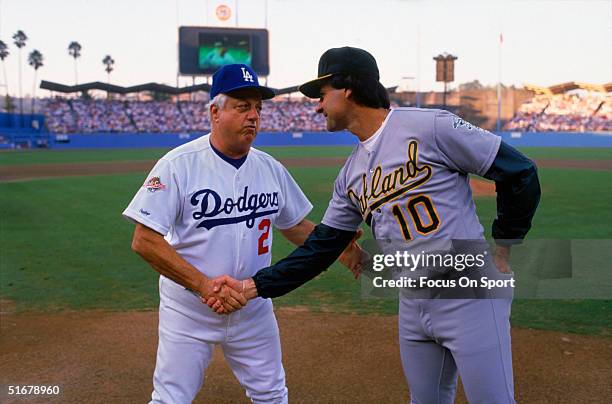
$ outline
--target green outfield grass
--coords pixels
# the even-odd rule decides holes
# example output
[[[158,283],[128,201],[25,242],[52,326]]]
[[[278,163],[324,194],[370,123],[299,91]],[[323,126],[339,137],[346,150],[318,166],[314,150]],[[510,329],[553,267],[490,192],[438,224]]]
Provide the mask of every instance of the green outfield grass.
[[[42,164],[80,163],[85,162],[116,161],[143,160],[153,160],[158,159],[166,153],[169,149],[155,148],[150,148],[146,149],[118,149],[114,150],[108,149],[76,150],[26,150],[6,151],[0,152],[0,166],[19,165]]]
[[[0,297],[13,302],[18,310],[104,309],[109,310],[150,309],[157,307],[157,274],[129,249],[133,226],[121,217],[120,213],[142,183],[145,173],[123,175],[63,178],[20,182],[0,183]],[[555,169],[541,169],[540,173],[544,194],[530,237],[537,238],[612,238],[612,213],[609,208],[612,191],[612,172],[606,171]],[[611,336],[612,300],[516,300],[513,306],[512,324],[521,326]],[[301,306],[317,311],[390,315],[397,313],[397,301],[391,300],[361,299],[359,285],[343,267],[335,265],[315,280],[286,296],[275,300],[276,306]],[[315,206],[309,218],[318,223],[327,205],[338,167],[316,167],[312,168],[290,168],[291,172]],[[495,211],[495,198],[477,199],[478,213],[485,228],[489,230]],[[310,157],[321,155],[319,148],[279,148],[270,150],[276,155]],[[292,248],[279,233],[275,233],[274,260],[284,257]],[[347,155],[349,148],[332,149],[328,155]],[[147,150],[143,158],[155,158],[164,152]],[[589,151],[580,150],[585,157]],[[30,155],[43,156],[37,152]],[[10,154],[1,153],[0,158]]]
[[[160,148],[147,148],[145,149],[107,149],[85,150],[21,150],[0,152],[0,166],[19,165],[42,164],[79,163],[90,162],[115,161],[146,160],[157,160],[170,149]],[[302,147],[264,147],[260,149],[273,155],[277,158],[286,158],[310,156],[323,157],[347,157],[352,149],[351,147],[325,147],[306,146]]]
[[[28,150],[6,151],[0,152],[0,166],[15,165],[68,163],[139,160],[155,160],[165,154],[169,149],[159,148],[149,148],[145,149],[132,149],[72,150]],[[578,160],[612,160],[612,148],[521,148],[520,150],[533,158],[573,159]],[[300,147],[262,147],[261,149],[271,154],[277,158],[308,157],[347,157],[353,148],[346,146],[338,147],[302,146]]]
[[[612,148],[568,148],[552,147],[548,148],[538,147],[524,147],[518,149],[533,159],[544,158],[564,159],[573,160],[612,160]]]

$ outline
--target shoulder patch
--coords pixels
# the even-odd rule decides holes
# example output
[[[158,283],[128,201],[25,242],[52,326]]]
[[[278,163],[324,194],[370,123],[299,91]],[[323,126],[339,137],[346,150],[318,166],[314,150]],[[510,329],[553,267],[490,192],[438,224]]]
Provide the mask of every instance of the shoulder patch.
[[[469,131],[474,130],[474,129],[478,131],[483,131],[485,130],[477,126],[475,126],[456,116],[453,120],[453,128],[456,129],[463,127]]]
[[[156,177],[149,178],[149,180],[142,186],[146,188],[148,192],[152,193],[166,189],[166,185],[164,185],[161,181],[160,177]]]

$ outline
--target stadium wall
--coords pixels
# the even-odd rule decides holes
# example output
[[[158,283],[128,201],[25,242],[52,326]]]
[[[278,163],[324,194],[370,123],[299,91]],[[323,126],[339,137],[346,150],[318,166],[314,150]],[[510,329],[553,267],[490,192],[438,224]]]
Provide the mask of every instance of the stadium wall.
[[[0,112],[0,130],[20,130],[43,131],[45,126],[45,116],[40,114],[24,114],[22,115],[14,113],[6,113]]]
[[[499,134],[505,142],[515,147],[588,147],[592,148],[607,147],[612,147],[612,133],[581,133],[559,132],[500,132]]]
[[[203,133],[182,134],[170,133],[124,133],[120,134],[108,133],[82,134],[49,134],[21,131],[14,131],[10,133],[4,133],[0,132],[0,148],[29,148],[46,147],[56,149],[132,148],[172,148],[200,137]],[[512,145],[518,147],[612,147],[612,134],[590,133],[532,132],[499,132],[503,140]],[[331,133],[325,132],[307,132],[289,133],[285,132],[277,133],[263,132],[258,134],[254,146],[351,146],[357,144],[357,138],[348,132]]]

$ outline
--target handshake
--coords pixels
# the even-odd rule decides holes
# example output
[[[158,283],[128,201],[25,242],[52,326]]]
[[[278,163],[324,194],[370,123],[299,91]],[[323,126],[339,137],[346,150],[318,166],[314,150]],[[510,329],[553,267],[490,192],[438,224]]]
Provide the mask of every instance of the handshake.
[[[228,275],[223,275],[216,278],[204,281],[200,290],[201,301],[218,314],[229,314],[242,308],[246,305],[248,301],[258,296],[257,288],[252,278],[241,280],[235,279]],[[339,257],[339,261],[351,271],[356,280],[358,279],[362,270],[362,263],[369,259],[369,254],[361,248],[357,241],[363,234],[363,230],[359,229],[354,238]]]
[[[207,305],[218,314],[229,314],[240,309],[246,305],[249,300],[257,296],[257,291],[253,279],[237,280],[228,275],[223,275],[213,279],[204,281],[200,290],[200,298],[202,302]]]

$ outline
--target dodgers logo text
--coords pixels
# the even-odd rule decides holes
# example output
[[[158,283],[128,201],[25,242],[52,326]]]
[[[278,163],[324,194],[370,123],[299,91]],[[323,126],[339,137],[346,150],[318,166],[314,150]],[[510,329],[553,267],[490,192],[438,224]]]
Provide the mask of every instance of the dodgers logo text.
[[[235,200],[230,197],[223,200],[217,192],[211,189],[203,189],[194,193],[190,199],[191,206],[200,208],[192,214],[193,219],[197,220],[201,220],[197,227],[202,227],[209,230],[217,226],[245,222],[248,228],[253,228],[256,218],[273,214],[278,212],[279,201],[278,200],[278,192],[264,193],[255,193],[249,194],[248,189],[246,185],[242,195]],[[224,215],[231,215],[235,212],[245,214],[228,217],[217,218],[217,216]]]

